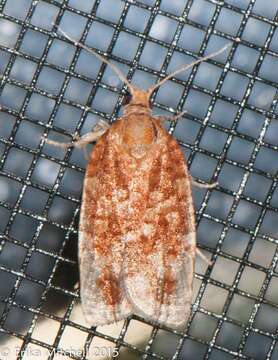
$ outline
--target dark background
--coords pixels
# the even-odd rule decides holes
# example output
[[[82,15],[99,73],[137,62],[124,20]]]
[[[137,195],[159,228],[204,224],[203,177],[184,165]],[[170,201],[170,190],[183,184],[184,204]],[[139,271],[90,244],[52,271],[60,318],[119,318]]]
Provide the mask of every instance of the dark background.
[[[75,0],[63,1],[1,0],[0,5],[0,216],[0,357],[4,359],[23,358],[14,354],[15,345],[24,352],[30,349],[64,351],[68,358],[86,359],[80,355],[69,353],[69,343],[76,349],[93,348],[96,340],[103,341],[104,346],[120,348],[120,358],[137,359],[277,359],[278,289],[277,245],[278,231],[277,147],[278,143],[277,101],[278,59],[277,1],[273,0],[165,0],[126,1],[114,0]],[[226,44],[232,44],[228,51],[179,75],[159,89],[153,100],[155,114],[174,114],[185,109],[189,112],[176,124],[164,124],[182,146],[192,175],[202,182],[219,181],[219,186],[213,190],[193,189],[198,228],[198,245],[213,262],[212,268],[197,258],[192,315],[186,329],[176,332],[169,329],[154,328],[143,319],[135,317],[110,328],[89,329],[82,318],[78,297],[77,236],[80,201],[86,160],[82,151],[77,149],[61,150],[45,144],[42,135],[58,141],[71,141],[73,136],[87,133],[100,118],[112,122],[121,114],[121,105],[126,88],[110,69],[92,55],[68,42],[57,30],[57,24],[69,35],[104,54],[125,73],[132,84],[146,88],[180,66],[219,49]],[[47,355],[33,358],[55,358]]]

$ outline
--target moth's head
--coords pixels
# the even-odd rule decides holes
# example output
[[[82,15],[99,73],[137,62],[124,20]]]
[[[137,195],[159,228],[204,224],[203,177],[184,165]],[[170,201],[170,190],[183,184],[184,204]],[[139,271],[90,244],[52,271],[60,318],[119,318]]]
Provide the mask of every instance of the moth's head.
[[[148,90],[146,91],[133,87],[132,92],[125,95],[123,101],[123,105],[127,108],[135,107],[145,109],[143,108],[150,110],[152,106],[150,99],[151,94]]]

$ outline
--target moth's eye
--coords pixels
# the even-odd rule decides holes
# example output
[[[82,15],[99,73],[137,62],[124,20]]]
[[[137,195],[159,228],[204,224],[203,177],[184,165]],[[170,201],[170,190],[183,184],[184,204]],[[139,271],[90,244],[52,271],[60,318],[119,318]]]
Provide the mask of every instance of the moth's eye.
[[[122,105],[125,106],[129,104],[132,98],[131,94],[126,94],[123,99]]]

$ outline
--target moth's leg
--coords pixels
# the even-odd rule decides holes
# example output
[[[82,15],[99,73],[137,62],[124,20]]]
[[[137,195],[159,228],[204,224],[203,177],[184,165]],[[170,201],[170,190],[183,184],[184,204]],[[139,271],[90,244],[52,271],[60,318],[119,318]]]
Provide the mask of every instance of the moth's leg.
[[[190,174],[190,181],[192,185],[197,187],[207,189],[211,189],[215,188],[218,184],[218,182],[214,182],[210,184],[204,184],[197,182]]]
[[[212,263],[197,247],[196,249],[196,254],[210,266],[212,265]]]
[[[100,120],[94,127],[92,131],[90,133],[86,134],[83,136],[78,138],[72,142],[66,143],[54,141],[47,138],[44,138],[47,144],[48,144],[65,149],[66,149],[70,147],[83,148],[87,145],[99,139],[103,134],[110,126],[110,125],[103,120]]]
[[[168,116],[154,115],[154,117],[156,117],[160,119],[162,121],[176,121],[180,118],[186,113],[187,113],[187,111],[183,111],[181,112],[176,115],[172,116]]]
[[[204,184],[198,183],[190,174],[190,181],[192,185],[197,187],[202,188],[210,189],[215,188],[218,184],[219,183],[215,182],[211,184]],[[213,264],[212,263],[197,247],[196,250],[196,254],[208,264],[209,266]]]
[[[95,126],[94,126],[92,131],[104,130],[103,131],[104,133],[107,129],[111,128],[110,127],[109,123],[108,123],[105,121],[101,119],[100,119]]]

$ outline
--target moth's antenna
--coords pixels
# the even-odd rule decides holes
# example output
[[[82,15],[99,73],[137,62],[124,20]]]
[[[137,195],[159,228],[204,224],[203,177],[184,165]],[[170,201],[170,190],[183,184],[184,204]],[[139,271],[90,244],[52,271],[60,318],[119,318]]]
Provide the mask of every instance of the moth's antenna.
[[[190,64],[186,65],[184,65],[176,70],[172,73],[166,76],[166,77],[156,84],[148,89],[148,91],[150,94],[156,89],[162,85],[167,81],[179,73],[183,71],[187,70],[200,63],[211,58],[220,54],[226,50],[227,48],[231,46],[231,44],[228,44],[226,45],[217,51],[199,59],[195,61]]]
[[[128,87],[132,95],[134,93],[132,85],[129,83],[125,76],[115,65],[111,63],[103,56],[99,54],[95,51],[87,46],[79,42],[72,38],[60,28],[58,26],[58,31],[59,31],[70,41],[76,46],[78,46],[86,50],[91,53],[97,58],[108,65]]]

